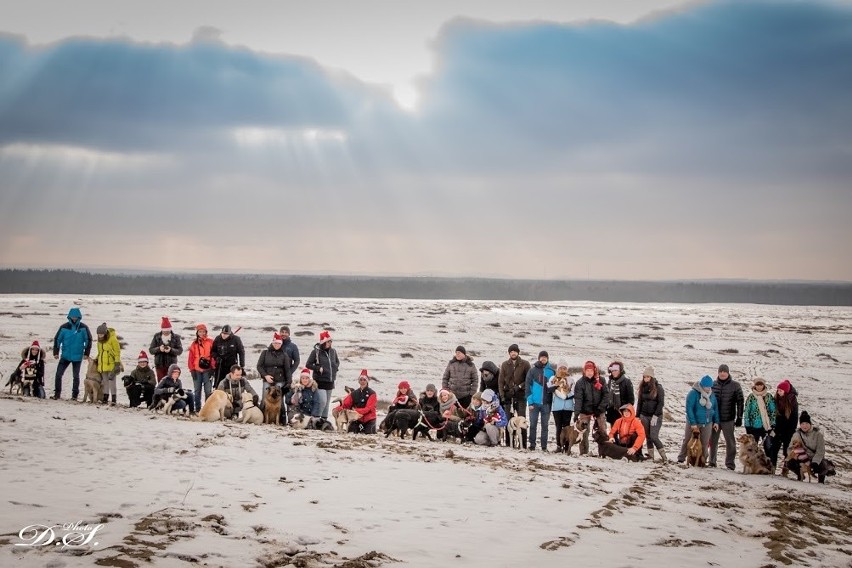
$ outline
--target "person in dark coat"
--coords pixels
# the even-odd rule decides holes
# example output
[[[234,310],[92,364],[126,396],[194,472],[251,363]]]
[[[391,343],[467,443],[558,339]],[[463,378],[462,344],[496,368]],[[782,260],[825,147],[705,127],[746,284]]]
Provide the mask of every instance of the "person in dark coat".
[[[455,394],[460,404],[465,408],[470,405],[472,395],[476,392],[478,382],[477,371],[472,359],[466,354],[466,350],[464,346],[459,345],[455,351],[453,359],[450,360],[444,372],[442,379],[442,388],[449,390]]]
[[[44,381],[45,367],[45,352],[40,346],[39,342],[35,339],[30,347],[23,349],[21,353],[21,360],[12,375],[18,375],[23,380],[32,381],[29,387],[21,393],[27,396],[31,396],[45,399]]]
[[[232,330],[231,325],[224,325],[220,332],[213,341],[211,352],[211,356],[213,357],[216,371],[214,385],[216,389],[220,383],[229,373],[232,366],[236,364],[242,368],[246,365],[245,352],[241,339]]]
[[[608,366],[609,376],[607,386],[609,393],[607,404],[606,417],[607,422],[612,426],[616,420],[622,417],[622,413],[619,409],[625,404],[634,405],[635,400],[632,382],[625,374],[624,370],[623,363],[619,361],[614,361]]]
[[[593,361],[586,361],[583,370],[583,375],[575,384],[574,396],[576,421],[583,421],[589,424],[584,433],[584,442],[580,448],[588,448],[588,439],[590,431],[594,429],[600,429],[607,433],[605,417],[608,395],[607,387],[600,378],[598,367]]]
[[[713,389],[718,404],[720,417],[720,426],[718,430],[714,430],[711,436],[708,467],[717,467],[717,453],[720,434],[724,435],[726,446],[725,466],[730,470],[735,470],[735,462],[737,447],[735,432],[735,427],[742,427],[744,408],[744,397],[742,389],[739,383],[731,378],[728,365],[723,364],[719,366],[717,378],[714,382]]]
[[[166,374],[159,382],[154,390],[154,395],[160,397],[168,397],[179,390],[183,388],[180,380],[181,370],[178,364],[172,364],[167,370]],[[192,389],[183,389],[187,397],[186,400],[179,400],[172,405],[171,412],[180,411],[188,407],[191,414],[194,414],[194,406]]]
[[[291,361],[291,374],[290,379],[292,382],[294,372],[299,366],[301,361],[298,347],[291,339],[291,331],[288,325],[282,325],[279,332],[283,339],[283,347],[284,349],[290,357]]]
[[[290,378],[292,374],[290,356],[283,347],[283,338],[280,334],[275,333],[268,348],[262,351],[257,362],[257,370],[262,382],[261,401],[265,398],[266,392],[270,386],[275,385],[281,389],[282,396],[286,401],[289,397],[291,389]],[[280,423],[287,424],[287,404],[281,404]]]
[[[483,392],[486,390],[490,389],[496,393],[499,393],[499,370],[494,362],[490,361],[485,361],[479,369],[480,375],[479,392]]]
[[[663,444],[660,439],[659,434],[662,426],[665,397],[663,386],[656,380],[654,368],[650,366],[645,368],[642,379],[637,389],[636,399],[638,403],[638,416],[646,432],[646,440],[649,459],[653,462],[655,449],[659,451],[662,462],[667,463],[667,457]]]
[[[155,333],[149,347],[149,353],[154,356],[154,367],[156,374],[158,380],[162,379],[167,373],[170,366],[178,363],[178,357],[182,354],[183,350],[182,344],[180,336],[172,332],[172,327],[168,317],[163,317],[161,321],[161,328],[160,332]]]
[[[799,409],[796,390],[789,380],[784,379],[777,387],[775,397],[777,415],[775,428],[770,434],[772,441],[768,456],[773,464],[773,468],[777,467],[777,461],[780,450],[783,456],[787,456],[791,439],[798,426],[797,419],[799,415]]]
[[[127,376],[123,377],[123,382],[126,389],[130,407],[138,407],[143,401],[149,409],[153,402],[154,391],[157,385],[157,380],[154,370],[150,368],[148,356],[145,351],[140,351],[137,361],[137,366]]]
[[[331,395],[335,385],[335,381],[339,368],[340,362],[337,352],[332,346],[333,341],[329,331],[324,330],[320,333],[318,343],[314,347],[307,361],[305,366],[313,372],[313,379],[317,382],[318,388],[317,392],[321,399],[322,410],[321,417],[328,420],[331,402]]]
[[[440,403],[435,384],[427,384],[425,391],[420,395],[419,402],[420,409],[424,412],[440,412]]]
[[[511,344],[508,349],[509,358],[501,364],[498,377],[498,393],[504,408],[504,412],[508,417],[517,416],[527,417],[527,409],[525,387],[526,376],[532,366],[528,361],[520,357],[520,347],[516,344]],[[522,448],[527,449],[527,430],[521,430]],[[510,446],[511,442],[508,431],[506,437],[506,446]]]

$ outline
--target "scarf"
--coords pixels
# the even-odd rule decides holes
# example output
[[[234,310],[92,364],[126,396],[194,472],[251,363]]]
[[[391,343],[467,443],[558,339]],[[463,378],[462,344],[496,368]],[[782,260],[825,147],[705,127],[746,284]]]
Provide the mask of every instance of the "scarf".
[[[457,397],[451,393],[447,401],[445,402],[440,402],[440,411],[442,415],[448,410],[454,410],[454,408],[458,403]]]
[[[703,407],[709,411],[712,407],[712,401],[710,400],[710,396],[713,392],[708,393],[704,391],[701,387],[699,382],[695,382],[693,387],[700,395],[699,404]]]
[[[768,393],[765,387],[762,391],[758,391],[752,388],[752,393],[756,399],[762,422],[762,426],[764,430],[769,431],[772,426],[769,419],[766,407],[765,397]]]

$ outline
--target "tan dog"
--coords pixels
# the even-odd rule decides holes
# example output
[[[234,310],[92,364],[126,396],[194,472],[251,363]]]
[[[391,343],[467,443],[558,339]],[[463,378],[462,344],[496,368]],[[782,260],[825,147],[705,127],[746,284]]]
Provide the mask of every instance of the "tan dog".
[[[239,416],[239,421],[242,423],[259,424],[263,424],[264,420],[263,414],[259,408],[255,406],[253,401],[254,397],[251,393],[244,391],[241,396],[242,400],[242,409]]]
[[[589,426],[589,421],[580,419],[564,427],[560,433],[561,443],[564,453],[570,455],[572,446],[579,443],[579,449],[580,455],[584,455],[588,453],[588,440],[585,436],[587,430]]]
[[[750,434],[743,434],[738,437],[739,447],[739,460],[743,466],[743,474],[772,474],[772,465],[762,448]]]
[[[529,429],[529,422],[527,418],[523,416],[514,416],[509,419],[506,429],[508,433],[512,448],[519,449],[521,448],[521,439],[522,437],[521,432]]]
[[[88,359],[86,374],[84,381],[84,396],[82,402],[86,402],[88,398],[90,403],[101,403],[103,394],[103,387],[100,375],[97,370],[97,357]]]
[[[265,423],[273,423],[280,426],[280,414],[282,402],[282,393],[280,388],[276,385],[271,385],[268,388],[264,397],[264,409],[263,414]]]
[[[230,394],[220,390],[214,390],[205,402],[198,414],[198,421],[212,422],[225,420],[225,408],[232,405],[232,398]]]
[[[782,468],[782,475],[786,477],[789,472],[786,463],[791,460],[799,462],[799,473],[796,478],[800,481],[803,481],[806,475],[810,484],[814,475],[810,460],[803,461],[799,459],[803,452],[807,455],[805,450],[800,440],[797,438],[791,441],[788,454]]]
[[[704,450],[701,438],[700,431],[693,431],[690,439],[687,445],[687,452],[686,461],[687,467],[705,467],[706,465]]]
[[[348,430],[349,422],[356,421],[360,418],[360,414],[354,410],[351,409],[335,408],[332,413],[335,420],[337,431],[344,432]]]

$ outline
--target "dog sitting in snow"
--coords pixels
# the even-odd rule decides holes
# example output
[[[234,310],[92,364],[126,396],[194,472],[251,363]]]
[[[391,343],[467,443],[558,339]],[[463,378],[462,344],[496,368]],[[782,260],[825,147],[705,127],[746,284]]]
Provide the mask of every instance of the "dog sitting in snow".
[[[242,407],[238,416],[238,421],[242,423],[259,424],[263,424],[264,419],[263,414],[259,408],[254,404],[254,395],[248,391],[244,391],[241,396],[242,403]]]
[[[579,449],[580,455],[584,455],[588,453],[588,442],[585,436],[586,431],[589,426],[589,420],[578,420],[568,425],[563,427],[560,433],[561,441],[561,446],[566,454],[571,454],[572,445],[579,444]]]
[[[447,440],[452,439],[457,442],[461,442],[466,436],[470,427],[472,420],[467,419],[463,420],[456,420],[444,419],[445,421],[444,426],[438,430],[438,439],[446,442]]]
[[[349,423],[353,421],[357,421],[361,415],[353,409],[346,409],[337,407],[332,412],[335,421],[337,432],[346,432],[348,429]]]
[[[618,460],[625,459],[635,462],[644,461],[644,456],[639,452],[632,454],[627,454],[630,448],[622,446],[609,441],[609,438],[603,430],[599,429],[594,432],[594,440],[598,445],[598,450],[599,456],[603,458],[607,457]]]
[[[101,403],[103,395],[103,386],[101,377],[97,370],[97,357],[88,359],[87,368],[84,380],[84,395],[83,400],[84,404],[88,400],[92,403]]]
[[[743,474],[772,474],[772,464],[760,445],[756,441],[752,435],[746,433],[738,436],[739,448],[739,460],[743,466]]]
[[[786,464],[790,461],[795,461],[799,463],[799,471],[796,478],[802,482],[807,475],[809,484],[815,475],[811,466],[811,461],[806,450],[803,446],[800,439],[796,438],[791,441],[788,454],[782,468],[782,475],[786,477],[789,471]]]
[[[264,422],[280,425],[281,418],[280,416],[283,398],[281,388],[276,385],[271,385],[268,388],[264,397]]]
[[[699,431],[693,431],[690,439],[687,445],[687,450],[686,461],[687,467],[706,467],[706,462],[704,453],[704,449]]]
[[[186,401],[188,397],[184,389],[179,389],[165,397],[160,397],[155,406],[151,409],[155,412],[162,410],[164,414],[170,414],[174,405],[181,400]],[[189,411],[189,407],[185,405],[180,412],[186,415]]]
[[[211,422],[220,421],[224,422],[228,408],[232,408],[232,396],[224,391],[220,390],[214,390],[205,402],[198,414],[198,421]]]
[[[511,445],[514,449],[520,449],[522,440],[522,431],[527,431],[529,428],[529,422],[527,418],[523,416],[518,416],[516,415],[509,419],[506,429],[508,433]]]

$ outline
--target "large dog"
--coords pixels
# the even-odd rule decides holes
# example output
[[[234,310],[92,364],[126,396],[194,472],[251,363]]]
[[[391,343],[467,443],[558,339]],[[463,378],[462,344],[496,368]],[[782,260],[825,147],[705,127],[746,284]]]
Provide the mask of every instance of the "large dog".
[[[585,435],[589,425],[589,420],[579,420],[563,427],[560,433],[561,440],[561,444],[564,453],[570,455],[573,444],[579,444],[579,451],[580,455],[584,455],[588,453],[588,441]]]
[[[13,389],[17,388],[17,395],[30,396],[32,393],[32,386],[35,379],[25,377],[20,369],[15,369],[5,386],[9,386],[9,394],[12,394]]]
[[[84,395],[83,400],[84,404],[88,400],[92,403],[98,403],[102,402],[103,392],[103,386],[101,377],[97,370],[97,357],[88,360],[87,368],[84,380]]]
[[[690,439],[687,444],[686,467],[705,467],[706,464],[704,448],[699,431],[693,431]]]
[[[629,448],[621,446],[609,441],[607,434],[600,429],[594,432],[594,439],[598,446],[598,450],[599,456],[603,458],[607,457],[618,460],[627,459],[634,462],[643,461],[645,457],[639,452],[632,454],[628,454]]]
[[[247,391],[244,391],[241,396],[242,402],[242,410],[241,410],[238,418],[241,423],[259,424],[263,424],[264,420],[263,412],[254,404],[254,395]]]
[[[357,421],[361,416],[357,411],[350,409],[336,408],[332,412],[335,422],[337,431],[342,432],[346,432],[350,422]]]
[[[273,423],[280,426],[280,415],[282,403],[282,390],[276,385],[271,385],[268,388],[264,397],[264,409],[263,414],[265,423]]]
[[[226,408],[232,406],[232,399],[231,395],[221,390],[214,390],[205,402],[198,414],[198,420],[208,422],[220,421],[224,422],[226,412]]]
[[[445,441],[452,439],[456,442],[460,442],[464,440],[470,428],[472,421],[467,419],[463,420],[455,420],[445,419],[444,426],[438,430],[438,439]]]
[[[520,449],[522,444],[522,431],[527,431],[529,428],[529,422],[527,418],[523,416],[514,416],[509,419],[506,429],[508,433],[511,445],[514,449]]]
[[[772,464],[760,445],[756,441],[752,435],[748,434],[743,434],[738,437],[739,447],[739,460],[743,466],[743,474],[772,474]]]
[[[433,440],[430,430],[434,428],[437,430],[443,427],[445,420],[439,412],[424,412],[414,409],[399,409],[390,414],[383,423],[386,437],[388,437],[394,432],[398,432],[400,438],[405,438],[410,428],[412,435],[412,440],[416,440],[418,434],[425,436],[431,441]]]

